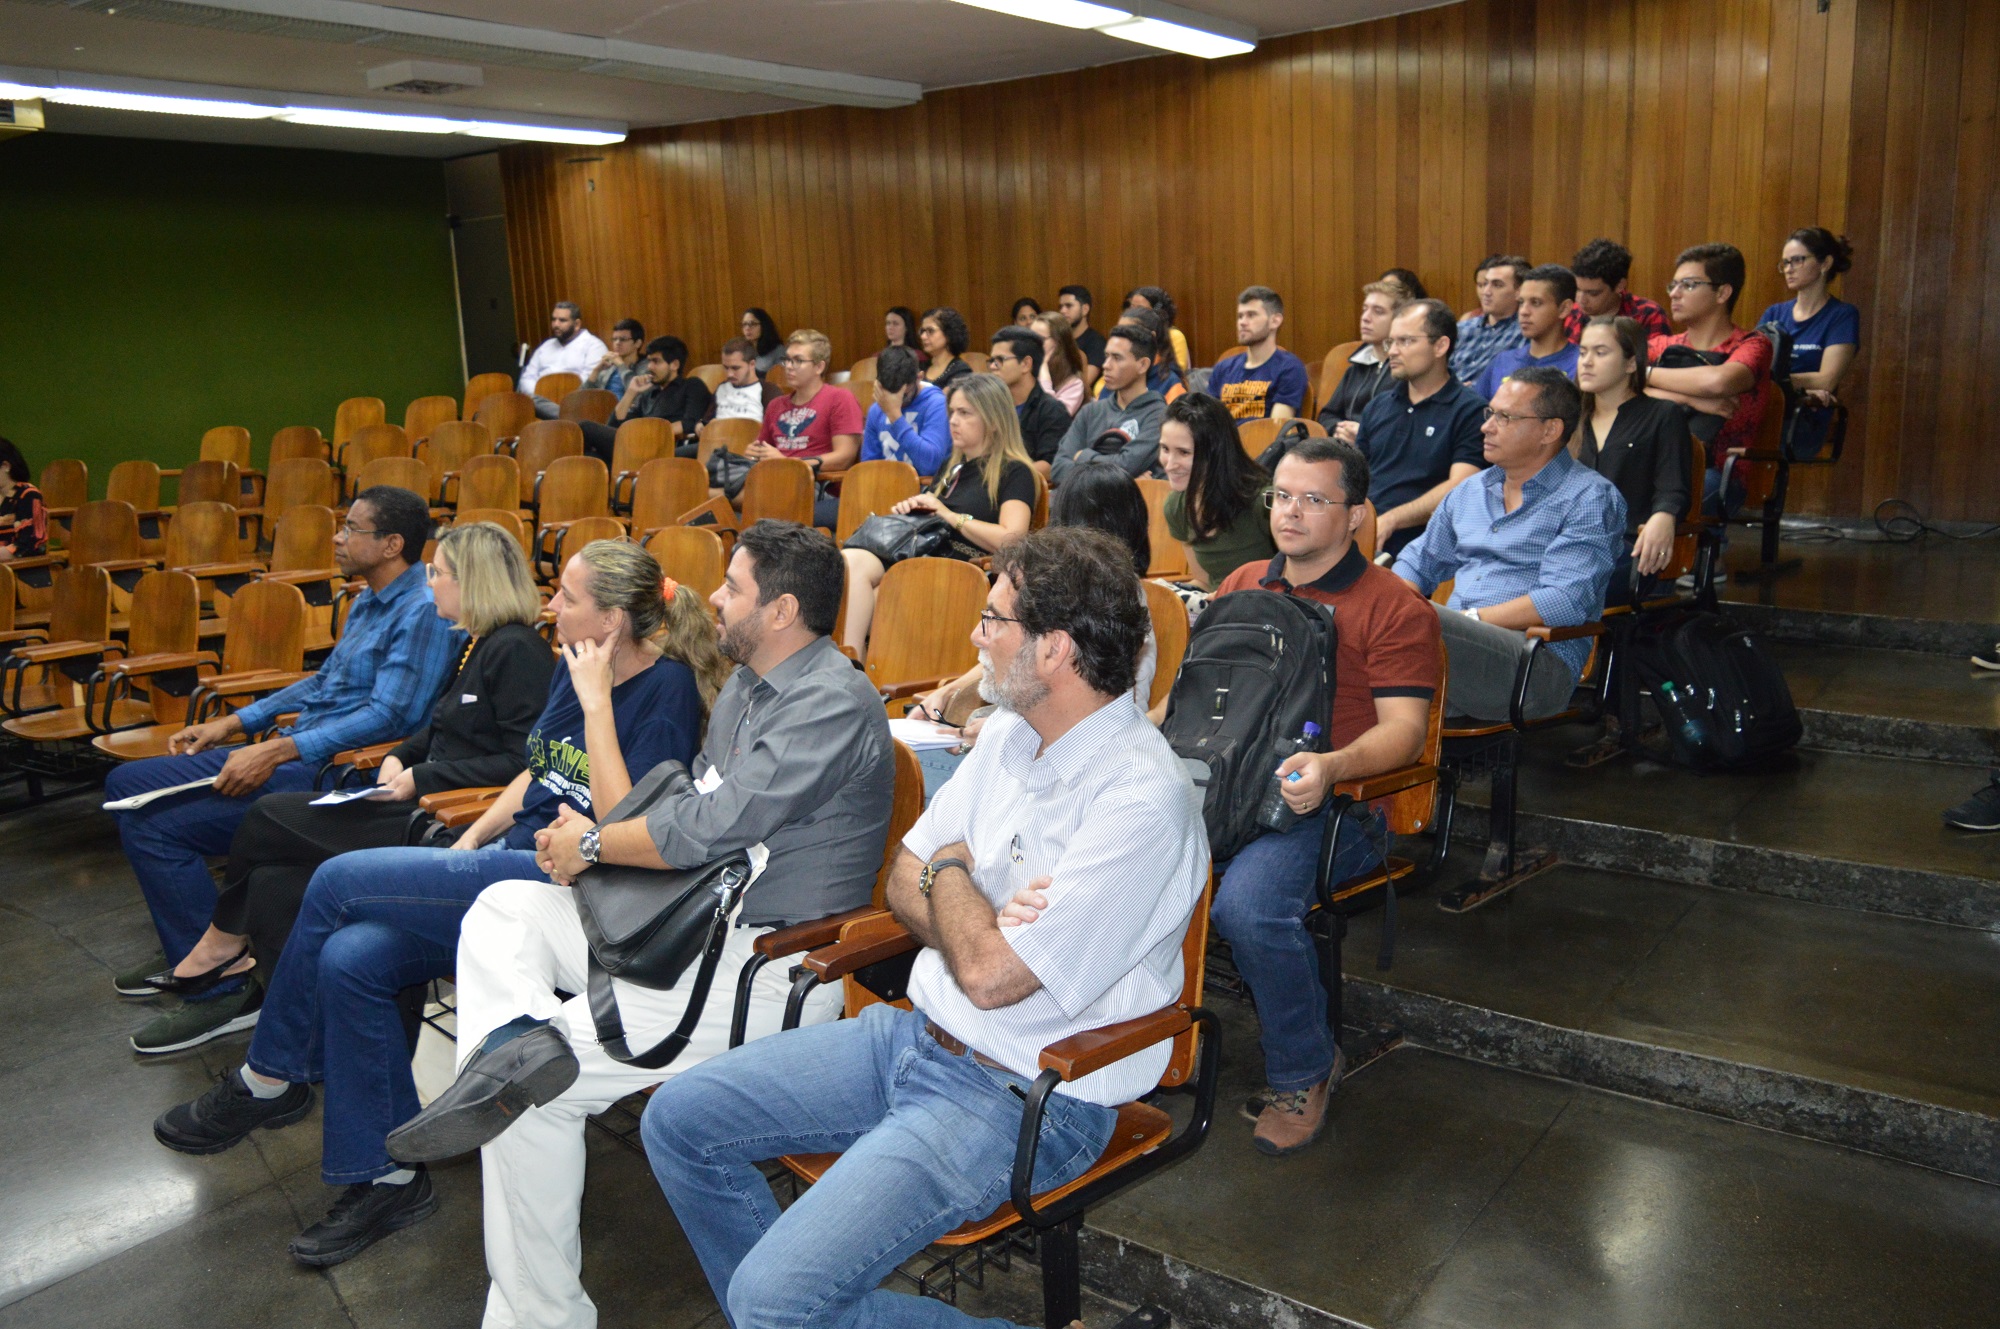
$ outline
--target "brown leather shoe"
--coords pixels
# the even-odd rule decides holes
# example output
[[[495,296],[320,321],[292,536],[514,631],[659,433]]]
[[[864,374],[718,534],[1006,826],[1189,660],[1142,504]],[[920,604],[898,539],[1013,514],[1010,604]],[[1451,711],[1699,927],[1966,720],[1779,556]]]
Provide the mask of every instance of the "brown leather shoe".
[[[1325,1126],[1327,1111],[1329,1081],[1323,1081],[1307,1089],[1271,1094],[1266,1100],[1253,1134],[1253,1142],[1258,1150],[1270,1156],[1281,1157],[1305,1148],[1318,1138]]]

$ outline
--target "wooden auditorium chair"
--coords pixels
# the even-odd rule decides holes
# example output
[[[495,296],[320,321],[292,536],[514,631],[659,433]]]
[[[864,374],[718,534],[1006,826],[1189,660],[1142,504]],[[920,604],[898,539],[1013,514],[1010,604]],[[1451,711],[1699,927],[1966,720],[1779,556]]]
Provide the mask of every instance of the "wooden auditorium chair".
[[[447,475],[447,502],[456,509],[503,510],[521,515],[524,519],[529,515],[520,498],[521,483],[519,465],[514,457],[502,453],[469,457],[458,471]]]
[[[726,555],[722,539],[711,530],[692,526],[668,525],[653,533],[645,542],[645,547],[660,563],[665,573],[697,593],[705,603],[723,583],[726,569]]]
[[[262,547],[288,511],[300,506],[319,506],[331,508],[339,504],[340,480],[323,458],[290,458],[272,463],[262,506],[239,508],[239,518],[256,522],[251,547]]]
[[[478,410],[488,397],[495,394],[513,392],[515,388],[515,379],[509,375],[500,373],[486,373],[473,376],[468,382],[464,398],[463,419],[469,421],[475,419]]]
[[[114,606],[123,607],[142,573],[158,565],[159,557],[144,557],[138,517],[129,503],[108,498],[80,506],[73,517],[70,545],[62,551],[9,561],[10,574],[14,576],[20,608],[15,617],[15,628],[35,628],[50,622],[53,573],[63,567],[97,567],[111,575]]]
[[[521,428],[511,447],[502,442],[502,448],[513,456],[519,467],[519,504],[524,508],[534,510],[542,472],[559,458],[584,456],[583,437],[580,427],[572,421],[537,420]]]
[[[498,526],[519,541],[524,557],[532,557],[533,549],[532,530],[515,509],[509,508],[483,508],[461,507],[453,515],[450,524],[454,526],[478,522],[487,522]]]
[[[474,457],[493,454],[495,446],[489,430],[476,422],[456,420],[439,424],[433,429],[429,437],[417,446],[416,455],[426,463],[431,475],[430,493],[426,496],[430,502],[451,505],[455,502],[450,492],[452,482],[468,460]]]
[[[336,455],[361,428],[381,424],[386,421],[386,409],[382,399],[373,397],[354,397],[343,401],[337,406],[332,443]]]
[[[53,459],[44,465],[36,484],[42,491],[49,518],[48,542],[51,546],[60,548],[67,543],[68,524],[76,509],[88,501],[88,467],[84,461],[73,459]]]
[[[655,532],[677,523],[682,515],[706,501],[708,489],[708,474],[699,462],[691,458],[664,456],[643,463],[626,488],[624,508],[633,537],[642,542],[649,541]]]
[[[1247,454],[1253,461],[1261,457],[1289,424],[1302,428],[1306,437],[1327,437],[1327,430],[1315,420],[1301,416],[1282,421],[1266,417],[1243,421],[1238,426],[1239,441]]]
[[[334,642],[334,606],[351,580],[335,564],[333,542],[337,516],[329,506],[301,505],[291,509],[278,521],[267,566],[257,579],[295,586],[303,593],[307,606],[305,650],[312,655],[330,649]],[[213,596],[216,615],[225,627],[233,604],[233,595],[220,585]]]
[[[812,468],[804,461],[793,458],[767,458],[754,464],[746,476],[740,498],[743,528],[765,518],[789,521],[810,527],[816,490]]]
[[[726,372],[719,362],[695,366],[687,371],[688,377],[702,381],[712,395],[726,379]]]
[[[0,660],[0,710],[15,718],[68,705],[73,697],[73,683],[86,679],[98,660],[111,648],[111,581],[105,569],[87,565],[56,569],[52,584],[52,604],[45,627],[12,628],[1,639],[8,651]],[[87,648],[73,655],[65,649],[74,646]]]
[[[705,465],[712,452],[719,448],[742,456],[761,431],[763,422],[750,419],[734,418],[719,420],[711,420],[702,429],[698,443],[697,459]]]
[[[158,571],[144,575],[134,592],[131,631],[126,645],[113,640],[57,642],[16,652],[27,665],[60,665],[81,692],[77,703],[8,718],[2,726],[9,735],[30,743],[52,744],[154,724],[179,724],[194,682],[193,670],[149,675],[143,700],[132,697],[132,675],[116,667],[123,660],[138,660],[161,654],[183,654],[196,651],[199,613],[198,588],[195,579],[185,572]]]
[[[985,574],[973,564],[956,559],[924,557],[901,560],[887,570],[879,586],[864,665],[870,681],[887,701],[926,693],[965,673],[978,659],[971,637],[984,608],[989,585]]]
[[[908,462],[882,459],[860,462],[844,473],[839,481],[839,506],[833,537],[837,544],[843,544],[869,516],[887,513],[898,503],[915,496],[919,491],[919,479],[913,466]]]
[[[1145,576],[1179,580],[1187,576],[1186,556],[1181,542],[1173,538],[1169,531],[1164,510],[1166,498],[1172,490],[1168,480],[1142,477],[1136,482],[1147,507],[1151,561]]]
[[[526,426],[535,422],[537,418],[532,397],[512,390],[488,394],[471,418],[487,427],[498,445],[508,445]]]
[[[632,502],[632,490],[642,469],[653,460],[674,458],[680,427],[674,422],[650,418],[634,418],[626,421],[616,430],[610,469],[612,480],[611,503],[613,513],[629,513]]]
[[[451,396],[435,395],[413,399],[406,408],[403,426],[406,437],[415,445],[429,437],[440,424],[457,421],[459,417],[459,403]]]
[[[345,497],[351,499],[356,490],[355,482],[360,472],[371,463],[382,458],[413,456],[413,451],[400,426],[387,423],[363,427],[339,451],[338,465],[345,477]]]
[[[582,387],[582,378],[578,374],[563,372],[554,372],[541,375],[535,383],[533,395],[557,403]]]
[[[609,422],[619,400],[619,395],[604,389],[577,388],[564,395],[559,402],[559,419],[579,422],[586,421],[602,424]]]

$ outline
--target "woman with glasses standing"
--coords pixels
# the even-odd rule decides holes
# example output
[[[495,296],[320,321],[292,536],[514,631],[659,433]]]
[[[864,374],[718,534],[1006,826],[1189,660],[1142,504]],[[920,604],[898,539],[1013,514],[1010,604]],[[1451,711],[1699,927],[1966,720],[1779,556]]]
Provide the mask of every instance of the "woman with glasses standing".
[[[1757,324],[1775,324],[1791,336],[1790,379],[1804,397],[1791,441],[1794,458],[1812,458],[1823,449],[1832,420],[1839,385],[1859,350],[1859,309],[1829,294],[1829,282],[1852,267],[1853,247],[1848,238],[1816,226],[1795,230],[1784,245],[1779,267],[1791,298],[1766,307]]]

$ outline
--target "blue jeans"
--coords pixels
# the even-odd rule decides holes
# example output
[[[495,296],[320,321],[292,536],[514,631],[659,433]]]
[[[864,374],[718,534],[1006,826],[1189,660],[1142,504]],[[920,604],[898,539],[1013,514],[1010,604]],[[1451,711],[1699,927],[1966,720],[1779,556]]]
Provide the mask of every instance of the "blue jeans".
[[[227,856],[236,830],[256,800],[265,794],[313,788],[314,768],[299,760],[279,765],[264,786],[243,797],[226,797],[200,790],[164,797],[139,810],[117,814],[122,843],[146,900],[168,962],[177,962],[191,951],[207,929],[217,901],[217,887],[205,858]],[[194,754],[150,758],[121,765],[110,771],[104,784],[107,802],[217,774],[236,748],[225,747]]]
[[[257,1073],[295,1083],[324,1082],[322,1177],[335,1186],[370,1180],[400,1168],[386,1155],[385,1135],[420,1110],[396,996],[405,987],[454,973],[460,921],[480,892],[494,882],[517,879],[544,880],[531,852],[496,845],[478,851],[385,847],[333,857],[315,871],[291,935],[268,980],[269,990],[246,1060]]]
[[[1328,814],[1324,808],[1282,833],[1267,832],[1240,850],[1225,868],[1211,907],[1211,925],[1230,943],[1236,967],[1255,996],[1268,1085],[1281,1092],[1308,1088],[1328,1078],[1334,1064],[1336,1035],[1329,1027],[1316,946],[1303,921],[1316,899],[1315,877]],[[1336,849],[1331,880],[1336,883],[1380,865],[1383,825],[1379,812],[1356,808],[1345,817]]]
[[[990,1214],[1007,1199],[1027,1080],[945,1051],[927,1034],[923,1015],[878,1005],[851,1019],[771,1035],[683,1072],[663,1084],[643,1113],[642,1135],[652,1168],[732,1325],[766,1329],[899,1329],[903,1326],[1008,1325],[1004,1320],[976,1321],[943,1302],[890,1291],[878,1286],[897,1265],[952,1228]],[[1033,1183],[1037,1191],[1073,1180],[1095,1163],[1110,1139],[1116,1111],[1057,1093],[1048,1100]],[[786,1154],[845,1151],[825,1177],[782,1213],[756,1163]]]

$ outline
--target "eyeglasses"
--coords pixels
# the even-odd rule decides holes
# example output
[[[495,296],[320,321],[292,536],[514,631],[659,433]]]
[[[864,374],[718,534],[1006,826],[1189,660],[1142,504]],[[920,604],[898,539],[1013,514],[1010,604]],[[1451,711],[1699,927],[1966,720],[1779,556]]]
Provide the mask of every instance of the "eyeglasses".
[[[783,362],[788,368],[803,369],[810,367],[820,362],[810,359],[802,359],[787,356]]]
[[[1534,415],[1517,415],[1497,410],[1488,406],[1483,412],[1483,419],[1490,421],[1498,421],[1504,426],[1530,421],[1545,421],[1557,418]]]
[[[1783,271],[1788,271],[1796,267],[1803,266],[1816,261],[1810,256],[1788,256],[1780,259],[1778,267]]]
[[[982,611],[979,617],[980,626],[983,634],[989,636],[993,635],[997,624],[1006,623],[1020,624],[1022,620],[1015,617],[1010,617],[998,614],[989,608]]]
[[[450,569],[437,561],[433,561],[426,564],[427,578],[431,580],[446,579],[453,575]]]
[[[1336,506],[1346,505],[1348,501],[1331,499],[1316,493],[1295,495],[1276,488],[1264,490],[1263,501],[1266,507],[1274,510],[1285,507],[1318,515]]]
[[[1714,287],[1720,284],[1711,281],[1692,279],[1678,279],[1668,283],[1666,290],[1671,294],[1689,292],[1701,287]]]
[[[1009,363],[1020,363],[1022,358],[1017,356],[996,354],[992,354],[988,356],[989,367]]]
[[[1386,337],[1385,343],[1388,348],[1398,350],[1409,349],[1426,342],[1430,338],[1419,336]]]
[[[356,526],[350,521],[342,524],[341,531],[349,537],[360,536],[380,537],[383,533],[379,530],[364,529]]]

